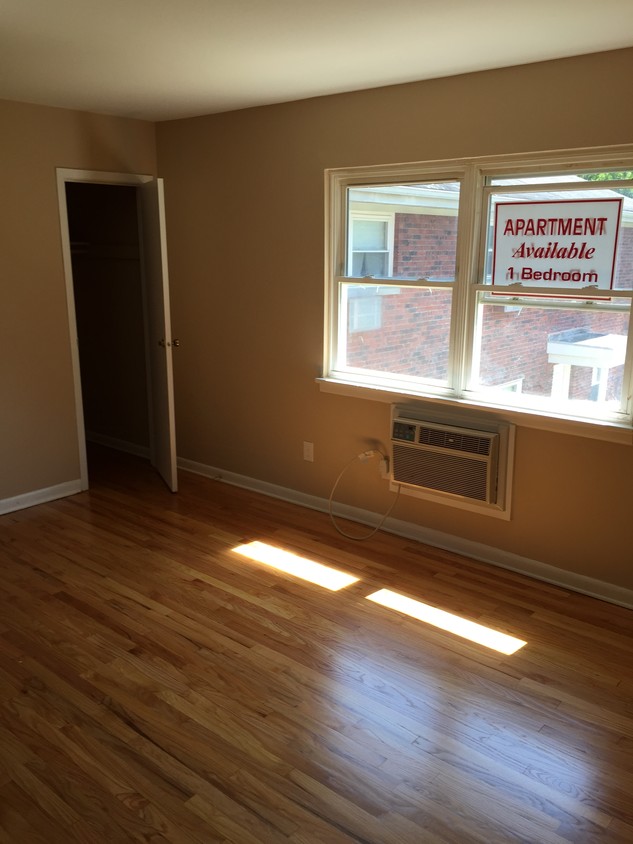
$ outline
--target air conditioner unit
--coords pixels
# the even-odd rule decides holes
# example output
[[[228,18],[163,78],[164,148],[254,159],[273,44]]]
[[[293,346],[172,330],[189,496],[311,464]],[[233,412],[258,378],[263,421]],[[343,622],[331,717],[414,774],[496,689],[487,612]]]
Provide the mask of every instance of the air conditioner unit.
[[[498,470],[499,466],[500,432],[415,418],[401,414],[396,407],[392,420],[391,442],[392,448],[392,481],[404,491],[415,495],[415,490],[428,491],[456,497],[461,500],[496,505],[499,497]]]

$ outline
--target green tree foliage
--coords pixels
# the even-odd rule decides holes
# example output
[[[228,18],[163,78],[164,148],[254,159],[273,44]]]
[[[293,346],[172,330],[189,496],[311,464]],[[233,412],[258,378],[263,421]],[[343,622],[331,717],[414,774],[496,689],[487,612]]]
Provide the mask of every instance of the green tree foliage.
[[[612,172],[586,174],[582,176],[583,179],[602,182],[605,181],[633,180],[633,171],[610,171]],[[613,190],[628,197],[633,197],[633,188],[619,187],[614,187]]]

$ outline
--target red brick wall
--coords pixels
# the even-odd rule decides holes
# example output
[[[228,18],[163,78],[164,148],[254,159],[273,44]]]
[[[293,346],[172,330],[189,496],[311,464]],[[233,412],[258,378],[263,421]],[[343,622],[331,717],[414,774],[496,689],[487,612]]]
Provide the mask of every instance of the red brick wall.
[[[347,363],[352,366],[414,376],[446,379],[448,359],[448,331],[450,319],[450,294],[442,291],[414,290],[403,288],[400,294],[381,296],[382,324],[380,329],[349,334]]]
[[[618,262],[616,268],[616,275],[614,285],[614,289],[630,289],[633,282],[633,228],[625,228],[621,230],[618,251]]]
[[[454,280],[457,233],[457,216],[449,216],[409,214],[396,214],[394,228],[394,276],[410,278],[430,278],[440,280]]]

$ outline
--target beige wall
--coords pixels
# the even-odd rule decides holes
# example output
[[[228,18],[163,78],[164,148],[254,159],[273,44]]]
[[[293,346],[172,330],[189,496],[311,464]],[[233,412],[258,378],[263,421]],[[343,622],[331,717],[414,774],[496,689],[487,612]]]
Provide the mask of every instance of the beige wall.
[[[76,480],[79,476],[78,448],[65,288],[61,248],[56,176],[57,167],[154,174],[156,167],[154,126],[150,123],[0,101],[0,349],[0,500]]]
[[[159,171],[165,177],[174,334],[183,340],[175,360],[179,456],[326,498],[341,467],[373,439],[387,441],[389,407],[383,404],[321,393],[315,381],[322,362],[323,258],[323,170],[328,167],[629,143],[633,142],[633,114],[629,107],[633,51],[627,50],[161,124],[157,128]],[[404,497],[398,504],[395,517],[633,589],[630,530],[633,447],[519,428],[517,438],[514,517],[509,523]],[[359,507],[383,512],[391,497],[376,470],[360,465],[340,492],[340,499]],[[302,441],[315,443],[315,463],[302,460]]]

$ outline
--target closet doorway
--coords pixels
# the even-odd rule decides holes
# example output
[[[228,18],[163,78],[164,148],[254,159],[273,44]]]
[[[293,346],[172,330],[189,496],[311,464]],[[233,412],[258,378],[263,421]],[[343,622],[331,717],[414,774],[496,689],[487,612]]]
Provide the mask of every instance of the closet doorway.
[[[171,337],[162,180],[150,177],[80,171],[58,170],[58,189],[73,364],[82,489],[89,488],[87,440],[149,458],[171,491],[177,491],[177,482],[172,350],[179,342]]]

